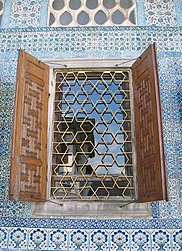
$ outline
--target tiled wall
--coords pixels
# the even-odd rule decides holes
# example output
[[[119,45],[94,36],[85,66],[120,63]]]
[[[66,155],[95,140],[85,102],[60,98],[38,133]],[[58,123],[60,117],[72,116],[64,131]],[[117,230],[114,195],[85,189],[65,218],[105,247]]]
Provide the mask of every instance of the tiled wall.
[[[2,21],[2,27],[11,28],[17,27],[21,28],[34,27],[43,27],[47,26],[48,8],[48,0],[25,0],[27,1],[19,0],[5,0],[5,4],[4,17]],[[150,26],[170,26],[181,25],[181,13],[182,7],[181,0],[137,0],[137,24],[145,26],[145,25]]]
[[[0,29],[0,161],[0,250],[29,250],[33,249],[42,250],[115,250],[180,250],[182,246],[181,215],[181,167],[180,156],[182,152],[180,129],[180,113],[182,85],[181,81],[182,77],[181,66],[182,57],[181,48],[181,27],[163,27],[167,26],[179,26],[180,20],[176,7],[180,8],[179,1],[166,0],[160,1],[137,1],[138,9],[139,23],[149,27],[143,27],[67,28],[39,28],[46,25],[46,16],[47,0],[37,1],[5,1],[5,14],[2,22],[3,26],[11,29]],[[10,161],[11,139],[16,73],[18,50],[20,48],[43,60],[47,58],[108,58],[137,57],[151,42],[157,42],[159,72],[161,91],[163,122],[169,191],[169,202],[152,202],[152,220],[129,220],[119,219],[115,220],[89,219],[54,219],[32,218],[32,203],[13,202],[8,200]],[[30,28],[20,29],[15,27],[30,27],[40,26],[37,28]],[[164,17],[169,17],[167,22]],[[155,10],[155,16],[151,13]]]
[[[147,0],[145,4],[146,12],[146,25],[154,25],[159,26],[163,25],[168,26],[175,26],[176,24],[176,13],[175,4],[173,0]]]
[[[71,229],[67,230],[57,229],[47,228],[49,229],[35,228],[4,228],[0,230],[0,239],[2,248],[8,246],[9,250],[37,250],[68,250],[70,251],[75,250],[79,251],[80,250],[100,251],[129,250],[135,251],[136,250],[180,250],[181,244],[181,237],[182,233],[178,230],[174,229],[170,230],[166,229],[154,230],[156,229],[141,229],[143,230],[133,229],[128,230],[122,229],[110,229],[106,230],[98,229],[90,230],[92,229]]]

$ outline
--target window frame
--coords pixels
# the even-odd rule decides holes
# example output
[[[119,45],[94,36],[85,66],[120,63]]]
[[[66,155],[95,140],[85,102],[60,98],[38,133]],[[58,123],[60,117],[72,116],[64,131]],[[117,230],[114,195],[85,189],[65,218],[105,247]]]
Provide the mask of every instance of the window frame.
[[[49,98],[48,105],[49,109],[48,114],[48,144],[47,153],[48,157],[47,170],[47,202],[37,202],[33,203],[33,217],[59,217],[63,215],[66,217],[82,217],[91,218],[96,217],[115,218],[119,217],[132,219],[135,218],[151,218],[151,208],[150,203],[137,203],[136,176],[136,169],[134,166],[134,175],[135,199],[130,201],[129,203],[124,201],[111,200],[107,201],[85,200],[81,201],[77,200],[73,202],[66,200],[60,200],[59,202],[55,200],[52,201],[48,199],[50,196],[50,178],[52,155],[52,139],[53,135],[52,131],[53,125],[54,107],[55,83],[56,81],[55,76],[55,72],[60,70],[60,60],[48,59],[43,62],[50,64],[49,94]],[[135,59],[134,58],[126,59],[90,59],[84,58],[80,59],[74,58],[72,59],[61,59],[61,64],[65,70],[85,69],[84,71],[92,69],[106,70],[107,69],[116,69],[125,68],[130,69],[130,91],[132,97],[132,74],[131,69],[132,63]],[[134,126],[132,123],[132,138],[134,138]],[[131,110],[133,110],[133,100],[131,97]],[[117,66],[123,61],[124,63],[124,67]],[[133,152],[135,152],[135,144],[132,142]],[[134,124],[134,113],[132,113],[132,120]],[[135,154],[133,154],[133,161],[135,161]],[[132,164],[135,166],[135,163]]]
[[[57,70],[58,72],[62,70],[67,72],[68,71],[91,71],[96,70],[100,71],[115,70],[123,70],[125,69],[130,71],[129,87],[130,95],[133,96],[132,87],[132,76],[131,67],[126,66],[124,67],[117,66],[117,64],[116,60],[112,60],[114,61],[109,65],[111,66],[103,67],[104,64],[106,64],[104,60],[100,61],[100,60],[93,59],[89,64],[90,67],[88,68],[83,67],[84,64],[86,59],[81,59],[79,63],[78,64],[77,59],[73,59],[71,66],[73,67],[67,67],[71,65],[69,65],[63,69],[57,68],[55,68],[51,69],[50,77],[49,90],[49,105],[50,109],[48,113],[49,114],[48,121],[48,136],[49,134],[48,141],[48,149],[47,154],[48,158],[48,162],[47,167],[48,165],[47,180],[47,198],[49,201],[50,193],[51,175],[50,175],[52,163],[52,151],[53,133],[53,129],[54,111],[53,104],[55,92],[55,84],[56,80],[55,77]],[[134,133],[135,135],[134,128],[134,113],[132,112],[131,114],[131,133],[132,143],[131,143],[133,151],[132,156],[133,174],[134,198],[129,199],[129,203],[133,203],[137,200],[136,181],[136,170],[134,160],[135,162],[135,150],[134,137],[135,139]],[[75,200],[77,199],[73,200],[78,202],[78,201],[82,203],[82,201],[88,201],[86,202],[93,201],[97,202],[100,200],[96,199],[87,199]],[[131,111],[133,111],[134,111],[133,103],[133,99],[131,97],[130,101],[130,106]],[[121,204],[128,204],[128,200],[119,200],[117,201]],[[115,203],[117,200],[115,199],[108,199],[107,201]],[[67,60],[66,59],[61,62],[66,64]],[[64,204],[68,199],[62,201]],[[97,67],[95,67],[96,61],[97,63]],[[99,201],[103,201],[103,198],[102,200]],[[75,65],[75,67],[72,66]],[[81,68],[79,67],[82,66]]]
[[[21,139],[22,136],[20,131],[21,129],[22,115],[18,112],[23,109],[24,101],[24,96],[18,90],[25,88],[24,86],[26,82],[26,77],[32,78],[35,71],[36,77],[35,79],[39,78],[39,74],[37,70],[39,67],[41,70],[40,74],[44,77],[43,70],[48,69],[46,65],[39,60],[24,52],[20,50],[20,59],[18,64],[17,85],[17,89],[15,101],[16,105],[20,102],[20,109],[15,105],[15,118],[14,125],[12,151],[11,177],[10,190],[10,200],[20,200],[41,201],[46,200],[40,195],[39,200],[34,194],[28,193],[27,196],[22,195],[23,191],[21,191],[20,186],[20,179],[21,165],[17,166],[16,162],[18,157],[18,163],[21,163],[21,149]],[[135,75],[133,82],[137,81],[137,71],[140,72],[137,68],[139,63],[147,62],[148,67],[149,71],[154,71],[154,75],[153,79],[154,83],[149,83],[153,85],[155,91],[151,95],[157,95],[157,102],[155,106],[157,110],[159,130],[160,134],[159,139],[160,150],[161,158],[164,158],[162,150],[163,145],[162,136],[162,127],[160,105],[160,101],[157,71],[157,62],[155,50],[155,45],[150,45],[148,49],[138,58],[132,66],[132,69]],[[161,166],[160,175],[159,179],[154,182],[161,183],[160,188],[161,189],[159,197],[154,197],[150,198],[148,194],[143,202],[151,201],[155,198],[158,200],[164,199],[167,200],[167,193],[165,171],[165,166]],[[63,59],[61,62],[56,60],[55,62],[48,60],[52,66],[51,69],[55,68],[56,63],[60,68],[60,63],[64,67],[66,67]],[[121,64],[119,63],[116,64],[116,60],[107,59],[106,61],[114,64],[114,66],[118,66]],[[17,138],[16,134],[16,130],[18,130],[20,138]],[[151,70],[150,60],[152,60],[152,66],[155,70]],[[29,66],[33,61],[33,69]],[[48,81],[44,79],[45,83],[40,85],[45,85]],[[164,164],[164,159],[159,160]],[[91,60],[88,60],[88,64],[90,65]],[[45,181],[40,183],[41,187]],[[19,114],[18,119],[16,117],[17,113]],[[16,127],[16,125],[20,125],[20,128]],[[136,101],[135,92],[134,94],[134,98]],[[16,155],[18,150],[19,157]],[[151,56],[148,59],[148,54]],[[85,69],[85,62],[83,58],[84,64]],[[76,62],[77,67],[79,62]],[[141,198],[137,201],[142,201]],[[46,167],[44,164],[44,170]],[[157,190],[153,192],[159,192]],[[68,64],[69,59],[66,63]],[[123,60],[119,59],[121,63],[121,61]],[[122,208],[122,205],[119,206]],[[46,60],[43,61],[46,62]]]

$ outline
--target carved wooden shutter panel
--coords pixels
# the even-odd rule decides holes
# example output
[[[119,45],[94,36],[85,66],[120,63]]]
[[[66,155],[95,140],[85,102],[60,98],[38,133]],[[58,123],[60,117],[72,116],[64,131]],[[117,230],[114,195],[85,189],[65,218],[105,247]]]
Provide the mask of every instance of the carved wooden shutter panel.
[[[134,101],[135,123],[136,145],[137,174],[138,190],[138,201],[143,202],[159,200],[167,200],[166,175],[165,168],[165,162],[163,138],[162,128],[161,111],[158,76],[157,69],[157,64],[155,44],[152,44],[132,66],[133,84]]]
[[[48,91],[49,71],[49,67],[35,58],[20,49],[17,72],[17,79],[15,103],[14,118],[14,125],[12,143],[11,168],[10,187],[9,195],[11,200],[42,201],[46,201],[46,164],[47,130],[48,108]]]

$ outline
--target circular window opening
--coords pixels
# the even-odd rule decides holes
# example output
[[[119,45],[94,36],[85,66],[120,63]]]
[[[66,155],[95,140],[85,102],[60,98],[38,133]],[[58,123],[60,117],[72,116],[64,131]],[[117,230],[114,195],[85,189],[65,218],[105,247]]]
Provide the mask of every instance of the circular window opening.
[[[120,0],[120,5],[122,8],[127,9],[131,7],[132,5],[132,0]]]
[[[78,24],[82,25],[86,25],[89,21],[89,16],[85,11],[81,11],[83,12],[80,12],[77,18],[77,20]]]
[[[50,26],[55,22],[55,18],[53,14],[51,13],[50,12],[49,25]]]
[[[87,8],[92,9],[93,9],[97,8],[98,4],[98,0],[87,0],[86,4]]]
[[[4,10],[3,9],[3,4],[0,0],[0,11]]]
[[[67,25],[71,23],[72,19],[72,17],[70,13],[66,11],[66,12],[63,13],[60,17],[60,23],[63,25]]]
[[[80,8],[81,6],[81,1],[79,0],[70,0],[69,5],[70,8],[74,10],[76,10]]]
[[[103,0],[103,4],[105,8],[109,9],[113,8],[116,4],[115,0]]]
[[[125,17],[123,13],[118,10],[116,11],[112,14],[112,19],[113,23],[118,24],[118,25],[122,23],[125,19]]]
[[[54,0],[52,4],[53,9],[56,10],[61,10],[64,6],[64,0]]]
[[[95,15],[94,19],[96,23],[100,25],[104,24],[107,20],[107,17],[105,13],[101,10],[99,10]]]
[[[129,19],[133,24],[136,24],[135,14],[134,9],[130,14]]]

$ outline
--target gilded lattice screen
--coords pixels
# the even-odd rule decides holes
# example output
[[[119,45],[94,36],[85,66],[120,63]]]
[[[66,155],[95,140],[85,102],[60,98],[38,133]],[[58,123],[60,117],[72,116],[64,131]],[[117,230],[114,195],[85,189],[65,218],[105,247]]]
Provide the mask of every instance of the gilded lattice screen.
[[[56,72],[56,80],[54,110],[54,123],[52,161],[51,186],[51,199],[81,199],[92,200],[111,199],[132,200],[134,189],[133,167],[132,154],[132,145],[130,91],[130,73],[128,69],[104,71],[92,70],[84,71],[78,70],[62,72]]]

